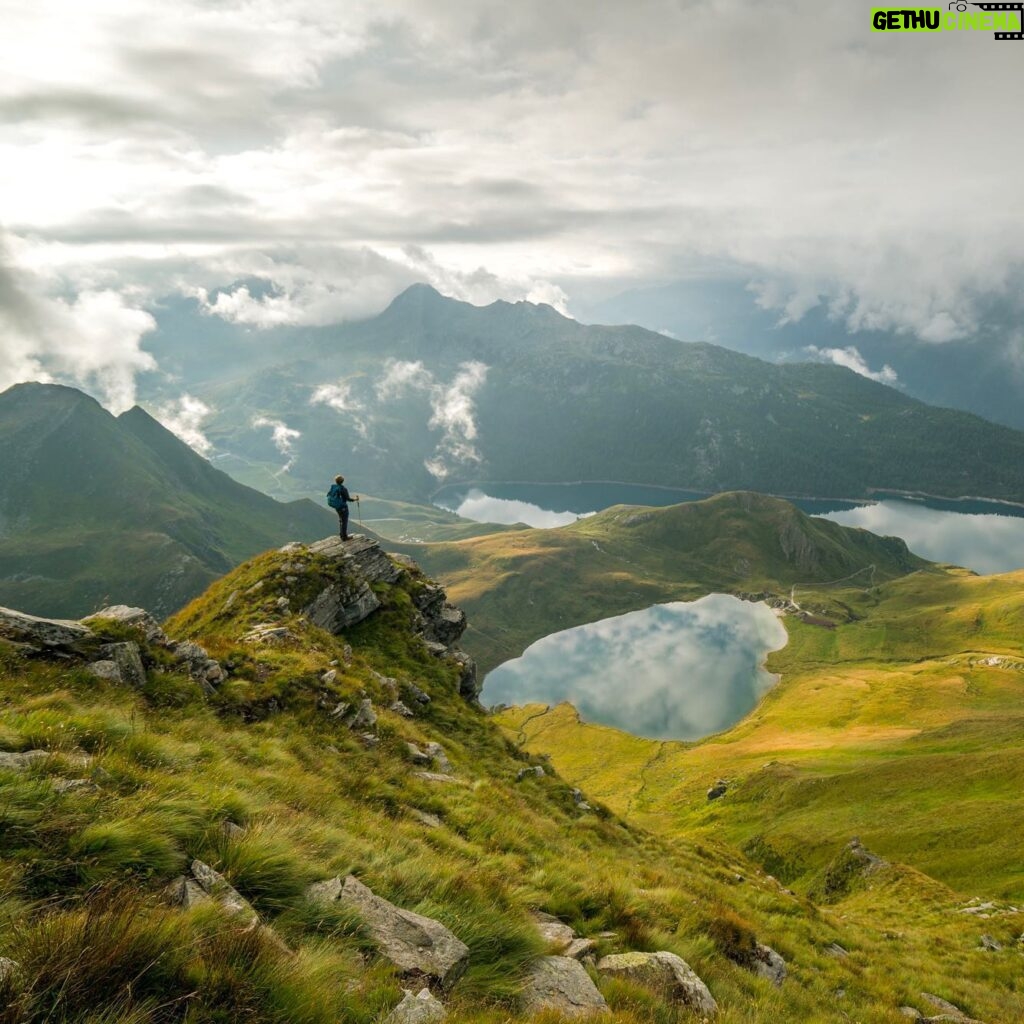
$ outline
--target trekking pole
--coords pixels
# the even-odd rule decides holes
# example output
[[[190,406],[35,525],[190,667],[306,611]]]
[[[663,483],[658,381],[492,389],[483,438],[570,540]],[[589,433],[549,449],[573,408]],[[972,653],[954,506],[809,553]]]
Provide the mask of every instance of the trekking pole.
[[[363,525],[361,515],[361,502],[359,497],[356,497],[357,508],[357,512],[359,519],[360,526],[362,529]]]

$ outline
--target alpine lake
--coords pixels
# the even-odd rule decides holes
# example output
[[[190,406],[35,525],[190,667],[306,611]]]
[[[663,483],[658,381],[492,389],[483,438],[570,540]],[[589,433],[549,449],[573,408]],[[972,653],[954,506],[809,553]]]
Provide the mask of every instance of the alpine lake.
[[[786,631],[771,608],[715,593],[695,602],[663,604],[551,634],[532,644],[522,655],[493,669],[484,680],[482,699],[485,705],[570,702],[585,720],[655,739],[695,740],[729,728],[748,714],[777,680],[763,667],[766,656],[786,643]],[[921,499],[882,494],[873,502],[789,498],[804,512],[882,535],[901,537],[915,553],[930,560],[964,566],[984,575],[1024,568],[1024,507],[980,500]],[[477,522],[522,523],[539,528],[558,527],[617,504],[663,506],[708,498],[706,493],[629,484],[588,482],[567,484],[480,483],[449,486],[434,494],[433,503]]]

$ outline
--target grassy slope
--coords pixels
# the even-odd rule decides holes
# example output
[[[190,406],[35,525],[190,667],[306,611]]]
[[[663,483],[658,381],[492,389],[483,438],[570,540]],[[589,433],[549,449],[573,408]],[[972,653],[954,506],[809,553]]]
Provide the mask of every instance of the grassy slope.
[[[215,655],[233,664],[233,678],[207,703],[189,682],[157,664],[143,693],[113,687],[64,666],[26,661],[1,645],[0,749],[50,748],[55,756],[26,775],[0,771],[0,953],[20,961],[23,973],[0,985],[0,1022],[98,1022],[117,1024],[225,1021],[370,1024],[399,998],[399,986],[383,965],[363,962],[370,948],[353,919],[314,911],[300,896],[309,880],[354,870],[383,895],[443,920],[471,945],[473,966],[453,996],[452,1019],[480,1024],[517,1021],[510,999],[529,960],[544,950],[526,920],[531,907],[560,914],[586,934],[613,928],[619,937],[603,946],[676,949],[705,978],[722,1006],[724,1024],[788,1021],[896,1024],[898,1005],[936,990],[990,1021],[1010,1020],[1024,1005],[1013,991],[1016,963],[974,952],[974,923],[946,913],[956,898],[942,887],[901,870],[880,880],[878,920],[844,918],[791,896],[718,843],[664,842],[605,813],[577,810],[567,784],[556,777],[514,782],[522,762],[487,719],[455,696],[453,670],[427,654],[409,630],[411,582],[382,590],[384,610],[337,639],[276,610],[282,593],[297,605],[333,571],[318,559],[298,573],[289,556],[267,555],[238,569],[169,624],[174,634],[200,638]],[[295,952],[284,953],[263,935],[228,926],[208,910],[181,914],[160,904],[159,889],[196,855],[222,869]],[[317,695],[327,688],[336,700],[367,694],[385,704],[375,670],[418,683],[434,700],[413,722],[382,711],[376,750],[316,710]],[[752,929],[790,960],[791,978],[780,991],[739,969],[717,949],[710,932],[721,920]],[[669,1023],[692,1019],[633,987],[603,982],[617,1023]],[[443,741],[461,782],[440,787],[414,779],[404,741]],[[301,638],[290,646],[253,650],[237,640],[248,625],[279,619]],[[914,907],[918,919],[893,960],[883,918],[890,899]],[[66,757],[81,749],[94,755],[88,772],[97,788],[57,793],[51,780],[83,775]],[[355,656],[331,687],[316,681],[347,641]],[[226,818],[247,826],[242,839],[226,840],[219,827]],[[413,808],[440,816],[441,828],[427,829],[411,816]],[[832,940],[846,944],[853,956],[839,961],[822,952]]]
[[[432,574],[444,580],[454,600],[467,611],[471,625],[466,644],[485,670],[519,654],[532,642],[554,631],[669,600],[692,600],[712,592],[788,592],[793,583],[823,583],[856,574],[856,581],[885,580],[928,564],[909,553],[904,543],[806,516],[784,500],[737,491],[703,501],[656,509],[619,506],[565,527],[549,530],[524,530],[454,543],[407,548]]]

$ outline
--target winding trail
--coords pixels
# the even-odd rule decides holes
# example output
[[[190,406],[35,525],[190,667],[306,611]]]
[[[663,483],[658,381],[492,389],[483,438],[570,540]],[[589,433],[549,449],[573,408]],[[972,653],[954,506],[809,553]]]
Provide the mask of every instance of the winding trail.
[[[522,748],[527,741],[526,730],[527,726],[532,722],[545,716],[550,713],[552,709],[552,705],[548,705],[541,711],[530,715],[521,721],[516,738],[517,745]]]
[[[848,576],[831,581],[816,583],[805,583],[793,584],[791,588],[790,603],[796,610],[803,611],[802,607],[797,603],[795,596],[798,587],[804,589],[830,587],[853,579],[866,572],[872,573],[868,585],[862,589],[866,591],[875,585],[876,565],[872,564],[856,571]]]

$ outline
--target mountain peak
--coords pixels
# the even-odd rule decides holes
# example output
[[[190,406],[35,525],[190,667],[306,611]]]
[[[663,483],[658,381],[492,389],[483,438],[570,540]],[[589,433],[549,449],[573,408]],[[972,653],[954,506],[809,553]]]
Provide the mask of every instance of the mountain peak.
[[[444,303],[453,303],[459,301],[450,297],[445,296],[432,286],[424,282],[418,282],[409,286],[397,295],[388,306],[385,312],[400,309],[421,309],[428,305],[436,305]]]

